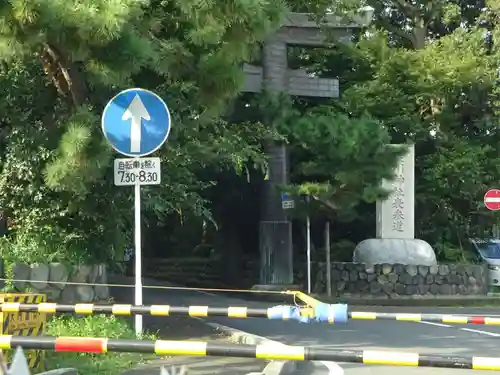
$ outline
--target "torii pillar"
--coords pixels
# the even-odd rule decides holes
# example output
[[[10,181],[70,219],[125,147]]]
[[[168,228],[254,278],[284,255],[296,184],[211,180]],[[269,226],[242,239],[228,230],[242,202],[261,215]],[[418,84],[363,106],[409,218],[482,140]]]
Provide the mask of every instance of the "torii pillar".
[[[269,92],[278,94],[283,93],[294,96],[335,98],[339,96],[339,83],[337,79],[328,79],[311,76],[303,69],[296,70],[288,69],[287,56],[287,45],[303,46],[314,48],[328,45],[325,34],[320,30],[320,26],[305,13],[289,13],[280,29],[266,41],[263,47],[263,67],[249,65],[245,65],[245,85],[242,91],[258,93],[264,88]],[[279,185],[286,185],[289,181],[289,170],[287,152],[285,143],[272,143],[266,145],[265,151],[268,158],[268,179],[265,185],[262,201],[261,217],[259,231],[260,269],[260,285],[289,285],[293,283],[293,259],[292,226],[286,211],[283,207]],[[325,23],[320,24],[324,28],[333,29],[335,38],[343,42],[350,41],[352,29],[365,26],[361,23],[347,24],[337,17],[328,16]],[[268,125],[272,127],[274,119],[267,119]]]

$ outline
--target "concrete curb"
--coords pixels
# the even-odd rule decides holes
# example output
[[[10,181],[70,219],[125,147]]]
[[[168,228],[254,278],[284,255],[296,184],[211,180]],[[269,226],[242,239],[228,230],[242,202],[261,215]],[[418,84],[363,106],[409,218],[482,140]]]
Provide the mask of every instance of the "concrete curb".
[[[295,373],[302,375],[306,375],[314,372],[314,369],[319,363],[328,369],[328,375],[344,375],[344,371],[337,363],[328,361],[300,361],[284,360],[286,361],[272,360],[265,368],[262,373],[266,375],[291,375]],[[207,324],[216,330],[221,332],[229,336],[231,340],[239,344],[256,345],[270,344],[284,346],[288,346],[280,342],[268,339],[264,337],[253,334],[215,323],[204,321]]]
[[[72,368],[65,368],[61,369],[57,369],[51,370],[44,372],[36,374],[38,375],[78,375],[78,373],[76,369]]]

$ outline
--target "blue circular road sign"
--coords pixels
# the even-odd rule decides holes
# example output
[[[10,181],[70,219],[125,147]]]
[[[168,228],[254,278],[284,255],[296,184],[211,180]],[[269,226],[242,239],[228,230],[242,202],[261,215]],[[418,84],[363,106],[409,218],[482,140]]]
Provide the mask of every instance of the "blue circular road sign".
[[[166,104],[159,96],[152,92],[144,89],[134,88],[122,91],[110,100],[103,111],[102,118],[102,128],[104,135],[113,148],[118,152],[124,155],[134,157],[140,157],[148,155],[159,149],[167,139],[171,128],[171,119],[169,110]]]

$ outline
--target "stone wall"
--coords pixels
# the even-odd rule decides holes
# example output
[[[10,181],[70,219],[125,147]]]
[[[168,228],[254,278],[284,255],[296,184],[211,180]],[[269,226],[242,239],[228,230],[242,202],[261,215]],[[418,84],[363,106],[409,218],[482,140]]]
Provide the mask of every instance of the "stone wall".
[[[238,281],[231,280],[227,264],[223,259],[219,259],[199,257],[191,257],[187,258],[154,258],[144,259],[144,263],[143,273],[145,277],[168,281],[172,283],[193,287],[236,288],[249,288],[259,282],[259,265],[258,261],[251,259],[244,259],[240,261],[237,269]]]
[[[21,263],[16,263],[13,268],[13,276],[14,280],[30,280],[29,282],[21,281],[14,281],[14,288],[19,292],[30,291],[46,294],[49,301],[54,301],[71,304],[82,302],[102,301],[109,298],[109,291],[107,286],[79,285],[69,285],[65,282],[84,283],[94,283],[103,284],[107,283],[107,270],[105,264],[95,265],[81,265],[77,266],[67,265],[61,263],[41,264],[35,264],[29,265]]]
[[[488,282],[487,268],[479,265],[457,264],[442,264],[434,266],[391,264],[368,265],[359,263],[331,263],[332,293],[339,296],[368,296],[394,298],[405,296],[423,296],[427,297],[440,296],[483,295],[487,294]],[[324,293],[326,289],[325,279],[326,280],[324,264],[318,270],[315,286],[316,292]]]

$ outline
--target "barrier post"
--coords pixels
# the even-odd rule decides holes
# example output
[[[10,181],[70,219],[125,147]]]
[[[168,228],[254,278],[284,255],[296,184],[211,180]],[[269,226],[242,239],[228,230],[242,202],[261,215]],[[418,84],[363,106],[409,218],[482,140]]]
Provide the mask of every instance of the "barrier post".
[[[6,308],[0,315],[2,327],[1,335],[26,336],[42,336],[44,332],[46,320],[46,314],[37,312],[8,312]],[[2,304],[17,303],[28,303],[35,304],[46,302],[46,294],[22,293],[0,293],[0,301]],[[26,357],[30,368],[37,371],[43,371],[45,351],[41,350],[25,350]],[[10,362],[12,358],[10,351],[4,353],[7,361]]]

